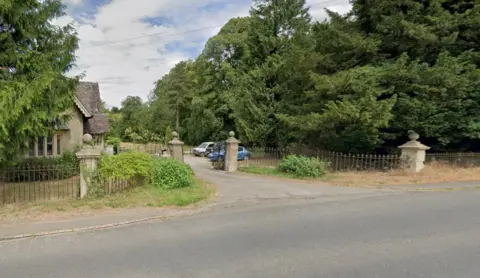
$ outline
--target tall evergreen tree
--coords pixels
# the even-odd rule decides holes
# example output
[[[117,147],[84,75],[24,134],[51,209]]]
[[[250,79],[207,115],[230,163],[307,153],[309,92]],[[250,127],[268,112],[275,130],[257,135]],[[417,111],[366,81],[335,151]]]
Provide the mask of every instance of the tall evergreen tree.
[[[67,119],[61,116],[63,112],[72,107],[75,89],[78,83],[77,78],[67,78],[64,74],[70,70],[74,62],[74,52],[77,48],[77,39],[75,31],[71,25],[60,27],[52,25],[51,21],[60,16],[64,15],[64,7],[59,0],[6,0],[0,2],[0,165],[9,162],[26,151],[27,143],[32,138],[45,135],[52,130],[58,121]]]
[[[296,143],[337,151],[350,152],[391,151],[406,140],[406,130],[413,129],[420,133],[424,142],[432,146],[434,150],[480,150],[480,87],[479,82],[480,48],[480,0],[432,0],[428,1],[406,0],[352,0],[353,10],[344,16],[327,10],[328,20],[311,24],[306,3],[300,0],[256,0],[248,18],[231,19],[219,33],[208,41],[203,52],[195,62],[192,72],[194,83],[191,100],[191,111],[185,115],[189,140],[196,141],[225,138],[228,131],[235,128],[243,142],[278,146]]]
[[[227,137],[229,131],[235,130],[235,124],[232,115],[232,100],[236,99],[233,94],[234,86],[232,79],[232,73],[243,66],[243,59],[247,54],[248,50],[246,41],[250,18],[245,17],[243,18],[233,18],[222,28],[218,34],[208,40],[202,53],[196,61],[194,95],[192,101],[192,114],[188,120],[187,129],[188,139],[194,142],[216,140],[220,140]]]
[[[303,91],[308,84],[308,72],[310,64],[301,64],[312,58],[313,44],[309,38],[308,33],[310,29],[310,16],[304,0],[256,0],[250,11],[250,25],[247,39],[248,55],[245,54],[243,67],[236,71],[234,75],[235,90],[234,115],[241,139],[248,142],[275,145],[283,144],[288,136],[288,130],[282,128],[276,114],[294,109],[295,102],[302,97]]]

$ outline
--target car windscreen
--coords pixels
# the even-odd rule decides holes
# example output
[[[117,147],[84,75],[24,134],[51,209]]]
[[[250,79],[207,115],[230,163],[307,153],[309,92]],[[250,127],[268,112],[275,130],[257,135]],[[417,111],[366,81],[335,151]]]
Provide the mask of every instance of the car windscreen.
[[[208,145],[208,143],[202,143],[202,144],[197,147],[199,148],[206,148]]]

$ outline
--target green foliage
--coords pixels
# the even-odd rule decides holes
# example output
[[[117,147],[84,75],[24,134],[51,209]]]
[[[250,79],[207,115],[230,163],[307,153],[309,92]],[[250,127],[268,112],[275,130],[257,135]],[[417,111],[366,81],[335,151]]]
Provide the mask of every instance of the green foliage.
[[[109,178],[116,178],[134,181],[141,181],[145,185],[150,184],[160,189],[164,189],[168,190],[193,186],[195,182],[193,170],[188,165],[172,159],[156,159],[150,155],[145,153],[131,151],[112,156],[102,156],[98,170],[98,175],[97,180],[105,180]],[[102,193],[102,188],[99,188],[97,195]]]
[[[163,189],[174,189],[188,187],[194,185],[194,173],[190,166],[186,164],[180,162],[173,159],[160,159],[155,161],[154,166],[154,171],[153,186]]]
[[[192,61],[182,61],[174,66],[166,76],[156,82],[155,88],[150,98],[150,103],[152,108],[151,113],[151,120],[150,125],[157,134],[163,134],[167,127],[175,126],[175,130],[181,134],[185,131],[184,124],[185,118],[189,115],[191,110],[192,94],[195,81],[194,79],[193,68],[194,65]]]
[[[167,145],[172,139],[173,141],[172,132],[173,132],[169,124],[166,128],[165,132],[165,136],[164,137],[165,141],[164,144]]]
[[[300,178],[317,178],[326,175],[326,163],[316,158],[294,155],[289,155],[283,159],[279,167],[280,171],[294,176]]]
[[[124,138],[133,142],[138,143],[159,142],[160,140],[160,136],[145,129],[136,127],[138,128],[135,129],[138,130],[138,133],[134,131],[134,129],[130,127],[127,127],[124,134]]]
[[[108,137],[106,141],[107,146],[108,145],[119,146],[121,142],[122,142],[120,138],[116,137]]]
[[[270,1],[256,0],[250,12],[250,23],[245,43],[248,49],[248,54],[243,57],[244,64],[231,74],[234,85],[233,90],[236,97],[232,103],[233,115],[240,138],[244,142],[268,145],[283,145],[288,139],[285,133],[286,129],[276,116],[276,114],[293,112],[303,103],[301,94],[310,87],[309,72],[315,68],[314,61],[313,42],[306,33],[311,29],[310,16],[304,0]]]
[[[327,10],[328,20],[313,23],[304,0],[254,0],[248,17],[231,19],[217,34],[208,40],[201,54],[195,61],[186,61],[179,63],[156,83],[154,91],[147,103],[132,99],[124,103],[120,112],[124,126],[120,134],[124,137],[126,128],[131,127],[130,140],[143,140],[145,131],[163,135],[168,126],[175,128],[186,143],[225,140],[228,131],[235,130],[242,143],[281,147],[296,144],[333,151],[363,153],[381,150],[390,152],[405,142],[407,129],[419,131],[422,141],[435,151],[456,150],[461,151],[480,150],[480,43],[480,1],[352,0],[352,11],[344,15]],[[131,103],[136,103],[134,121],[129,121]]]
[[[74,29],[72,25],[61,27],[51,24],[53,20],[64,15],[64,7],[60,1],[56,0],[39,1],[35,0],[7,0],[0,2],[0,165],[9,163],[25,153],[28,147],[27,143],[31,138],[48,134],[56,125],[69,119],[68,115],[61,114],[74,105],[73,99],[75,90],[78,84],[78,78],[68,78],[64,75],[71,69],[74,63],[78,40]]]
[[[68,169],[69,168],[78,168],[79,166],[79,160],[76,155],[75,151],[65,151],[62,155],[59,162],[64,167]]]
[[[142,178],[149,182],[151,178],[154,160],[152,156],[146,153],[131,151],[133,152],[123,152],[117,155],[113,156],[102,156],[98,170],[102,177],[107,178],[118,178],[127,180],[134,178]]]

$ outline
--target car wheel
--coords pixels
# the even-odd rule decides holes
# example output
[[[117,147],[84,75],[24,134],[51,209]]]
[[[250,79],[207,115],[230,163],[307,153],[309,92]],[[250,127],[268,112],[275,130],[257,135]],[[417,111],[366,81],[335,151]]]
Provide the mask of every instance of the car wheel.
[[[223,156],[219,156],[217,159],[218,162],[223,162],[224,161],[224,157]]]
[[[250,158],[250,156],[248,155],[244,157],[244,160],[249,160]]]

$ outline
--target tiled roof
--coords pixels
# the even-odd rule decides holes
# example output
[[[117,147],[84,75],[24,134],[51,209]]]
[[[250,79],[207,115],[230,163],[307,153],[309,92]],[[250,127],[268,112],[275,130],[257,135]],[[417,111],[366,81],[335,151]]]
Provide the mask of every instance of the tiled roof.
[[[80,82],[76,94],[77,98],[80,103],[76,103],[78,107],[82,112],[87,119],[84,126],[84,133],[96,134],[100,134],[105,133],[109,131],[109,127],[108,118],[106,114],[102,113],[102,105],[100,96],[100,92],[98,83],[90,82]]]
[[[98,83],[88,82],[80,82],[80,83],[77,89],[76,96],[88,111],[91,114],[101,113],[101,103],[100,92]]]
[[[102,114],[98,113],[100,114],[94,114],[93,117],[88,119],[84,124],[84,133],[95,134],[100,134],[107,133],[109,130],[109,125],[108,118],[106,114]]]

